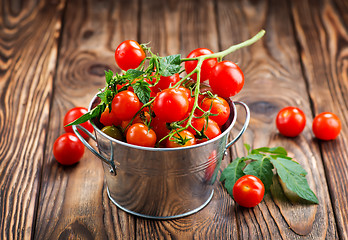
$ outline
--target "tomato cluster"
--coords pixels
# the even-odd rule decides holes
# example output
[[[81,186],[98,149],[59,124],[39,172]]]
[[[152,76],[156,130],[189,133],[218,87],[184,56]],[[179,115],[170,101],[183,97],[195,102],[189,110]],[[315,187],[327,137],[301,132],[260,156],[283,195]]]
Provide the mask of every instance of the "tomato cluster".
[[[154,65],[150,71],[143,72],[142,76],[118,83],[116,87],[112,85],[113,92],[112,99],[103,110],[99,117],[99,121],[103,125],[102,132],[116,139],[135,145],[147,147],[164,147],[171,148],[189,146],[212,139],[221,134],[221,128],[230,116],[230,107],[226,99],[236,94],[242,89],[244,82],[244,75],[237,65],[229,61],[218,62],[216,57],[205,59],[199,67],[197,57],[215,54],[211,50],[204,48],[199,48],[192,51],[184,61],[186,73],[190,78],[182,82],[179,73],[163,74],[157,69],[162,67],[150,60],[150,64]],[[115,59],[118,66],[127,74],[130,69],[135,71],[143,68],[146,57],[147,48],[132,40],[123,41],[115,50]],[[139,98],[139,94],[135,90],[136,86],[143,86],[139,81],[145,82],[150,89],[149,100],[145,103]],[[210,91],[202,90],[197,82],[202,82],[207,80],[212,87]],[[106,87],[104,91],[110,89]]]

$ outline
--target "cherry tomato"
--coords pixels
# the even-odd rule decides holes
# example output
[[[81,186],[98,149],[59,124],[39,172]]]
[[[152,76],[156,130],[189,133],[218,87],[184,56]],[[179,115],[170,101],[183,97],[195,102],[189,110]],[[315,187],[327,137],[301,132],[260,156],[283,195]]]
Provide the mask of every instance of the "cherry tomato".
[[[179,121],[185,118],[188,111],[189,104],[187,96],[185,92],[179,89],[175,88],[168,88],[158,93],[153,104],[153,110],[156,116],[165,122],[170,122]]]
[[[142,123],[146,124],[145,123],[150,121],[150,117],[151,118],[149,113],[144,111],[141,112],[143,113],[140,113],[136,116],[132,122],[132,124],[137,123]],[[128,129],[129,128],[129,124],[131,120],[126,120],[121,122],[121,126],[124,132],[126,133]],[[128,125],[128,128],[127,127]]]
[[[194,128],[201,132],[204,127],[204,134],[210,139],[208,140],[215,138],[216,137],[221,134],[221,131],[219,126],[214,120],[210,119],[208,119],[208,125],[205,118],[197,118],[199,119],[194,119],[191,123]],[[196,131],[192,128],[189,128],[189,131],[195,135],[197,136],[197,135]],[[205,141],[209,139],[205,139],[202,141]],[[202,142],[201,139],[200,142]]]
[[[136,94],[128,90],[126,90],[120,92],[114,96],[114,98],[112,102],[112,110],[118,119],[123,120],[130,120],[140,109],[142,104],[136,95]]]
[[[106,107],[106,108],[102,114],[101,114],[100,118],[100,122],[105,126],[113,126],[111,125],[118,126],[121,122],[121,120],[116,117],[116,115],[114,111],[110,111],[108,107]]]
[[[194,104],[194,99],[195,101],[194,97],[191,97],[191,90],[182,86],[180,86],[177,88],[185,92],[188,99],[189,105],[188,109],[188,113],[190,113],[192,109]]]
[[[330,112],[323,112],[316,116],[313,121],[312,128],[314,134],[318,139],[325,140],[332,140],[336,138],[339,134],[341,130],[341,122],[339,118],[334,114]]]
[[[65,133],[58,137],[55,141],[53,147],[53,153],[55,158],[60,164],[65,165],[71,165],[76,163],[79,162],[83,155],[85,150],[84,145],[78,138],[75,134],[71,133]]]
[[[194,136],[191,132],[187,130],[183,130],[178,133],[174,134],[172,138],[168,139],[168,140],[166,143],[166,147],[168,148],[172,148],[183,147],[190,146],[196,144],[196,140]],[[183,145],[180,144],[174,141],[175,138],[187,139],[188,141]]]
[[[230,61],[223,61],[216,64],[213,68],[209,79],[209,83],[211,87],[213,92],[221,97],[226,98],[233,96],[240,92],[243,87],[244,83],[244,75],[240,68],[234,63]]]
[[[282,109],[281,109],[277,115],[276,120],[276,124],[277,128],[282,135],[289,137],[294,137],[299,135],[303,130],[306,124],[306,119],[305,115],[302,110],[296,107],[286,107]]]
[[[122,70],[126,71],[129,69],[136,69],[145,58],[146,56],[144,51],[139,44],[139,43],[133,40],[127,40],[123,42],[117,47],[117,48],[115,52],[115,59],[117,64]]]
[[[126,136],[127,143],[128,143],[140,146],[149,147],[154,147],[156,142],[156,136],[155,132],[151,129],[150,129],[145,125],[141,123],[136,123],[132,125],[131,125],[128,130]]]
[[[251,175],[245,175],[243,176],[237,180],[233,187],[233,196],[235,201],[240,205],[244,207],[250,208],[255,206],[261,202],[263,198],[265,190],[264,185],[260,179],[255,176]]]
[[[217,58],[212,58],[210,59],[204,60],[202,64],[200,77],[200,81],[204,81],[208,79],[209,79],[212,69],[217,63]],[[186,57],[189,58],[193,58],[204,55],[209,55],[214,53],[210,50],[206,48],[199,48],[194,50]],[[194,61],[186,61],[185,64],[185,70],[188,74],[192,72],[196,67],[198,61],[196,60]],[[197,80],[197,73],[196,73],[191,76],[192,79]]]
[[[201,108],[205,111],[207,111],[211,108],[210,112],[214,114],[219,114],[215,116],[209,116],[209,118],[213,120],[220,126],[221,126],[228,120],[230,113],[230,108],[228,102],[224,99],[220,97],[215,97],[217,98],[204,98],[202,102],[199,104]],[[196,113],[199,114],[199,113],[200,112]]]
[[[106,126],[100,130],[102,131],[102,132],[115,139],[122,141],[123,139],[123,137],[122,133],[117,127],[113,126]]]
[[[174,74],[175,75],[164,77],[166,76],[161,76],[160,79],[156,85],[150,88],[154,93],[157,93],[174,85],[180,80],[179,74],[178,73]],[[153,84],[157,81],[155,80],[157,79],[153,78]]]
[[[153,130],[155,131],[157,138],[158,141],[162,139],[164,137],[169,134],[170,130],[167,128],[166,123],[157,117],[156,117],[152,119],[151,124]]]
[[[75,107],[71,109],[65,114],[65,116],[63,122],[64,128],[66,133],[67,132],[74,133],[72,126],[64,127],[68,124],[74,121],[80,117],[88,112],[88,111],[86,108],[82,107]],[[92,133],[93,131],[93,127],[89,121],[88,121],[81,124],[80,125]],[[81,130],[78,130],[78,131],[84,139],[88,139],[89,138],[88,135]]]

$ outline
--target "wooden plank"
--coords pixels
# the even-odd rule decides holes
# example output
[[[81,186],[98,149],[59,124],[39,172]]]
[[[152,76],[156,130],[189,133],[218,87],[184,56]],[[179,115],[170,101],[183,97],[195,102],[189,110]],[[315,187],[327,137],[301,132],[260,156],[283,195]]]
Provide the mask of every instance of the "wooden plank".
[[[48,3],[44,1],[2,1],[0,7],[0,117],[0,225],[0,239],[30,239],[33,235],[33,229],[35,225],[35,219],[37,212],[38,197],[42,172],[43,158],[48,121],[52,90],[52,85],[57,57],[58,40],[61,27],[61,18],[64,1],[55,1],[55,3]]]
[[[328,181],[329,189],[337,223],[338,230],[340,238],[344,239],[348,239],[348,216],[347,212],[348,206],[348,191],[346,187],[348,176],[348,153],[347,149],[348,143],[348,89],[347,66],[348,19],[347,15],[348,9],[347,1],[328,1],[324,0],[313,3],[315,1],[294,1],[292,5],[292,10],[296,32],[301,51],[301,59],[306,77],[314,115],[327,111],[335,113],[341,119],[342,125],[342,130],[340,135],[335,141],[324,141],[314,140],[320,147]]]
[[[95,239],[134,239],[134,218],[114,206],[108,199],[104,182],[104,175],[101,161],[95,157],[87,150],[82,160],[77,164],[71,167],[64,167],[58,164],[53,157],[52,152],[53,143],[58,136],[64,132],[62,122],[64,116],[67,110],[76,106],[87,106],[96,92],[105,85],[104,70],[111,69],[118,72],[114,58],[114,50],[123,39],[137,39],[138,21],[137,17],[138,1],[77,1],[68,1],[64,16],[62,38],[58,60],[57,73],[54,85],[54,94],[50,119],[49,129],[41,189],[39,201],[40,201],[35,238],[40,239],[68,239],[72,238]],[[91,144],[96,145],[91,140]]]
[[[312,139],[311,130],[311,119],[312,113],[305,80],[302,73],[299,56],[294,35],[290,9],[288,4],[284,1],[226,1],[222,0],[218,2],[218,24],[222,48],[243,40],[257,33],[260,29],[265,28],[266,34],[263,40],[248,48],[237,52],[227,58],[238,62],[245,74],[246,83],[242,92],[235,97],[247,103],[251,110],[251,121],[248,129],[241,140],[235,146],[236,155],[244,155],[243,142],[251,144],[253,148],[265,146],[283,146],[308,172],[307,178],[310,186],[319,198],[319,205],[291,204],[284,195],[279,184],[274,184],[272,195],[268,194],[262,203],[252,209],[247,209],[236,206],[235,213],[240,229],[239,234],[241,239],[251,238],[266,239],[312,239],[322,238],[337,239],[337,232],[320,153],[317,143]],[[274,122],[278,111],[285,106],[297,106],[303,109],[308,119],[304,132],[296,138],[287,138],[278,134]]]
[[[194,49],[201,47],[205,47],[215,51],[219,50],[218,45],[218,37],[215,19],[215,10],[214,1],[172,1],[147,1],[142,3],[140,36],[141,42],[151,42],[154,52],[158,53],[162,56],[181,53],[185,57]],[[155,221],[139,218],[136,219],[137,238],[144,239],[161,239],[165,238],[184,239],[200,238],[201,239],[227,239],[225,237],[236,238],[238,229],[236,219],[233,215],[233,204],[231,198],[225,197],[225,193],[222,185],[217,182],[215,185],[215,191],[214,196],[210,203],[201,211],[193,215],[179,219],[167,221]],[[224,166],[231,160],[227,158],[224,161]],[[155,21],[153,16],[160,20]]]

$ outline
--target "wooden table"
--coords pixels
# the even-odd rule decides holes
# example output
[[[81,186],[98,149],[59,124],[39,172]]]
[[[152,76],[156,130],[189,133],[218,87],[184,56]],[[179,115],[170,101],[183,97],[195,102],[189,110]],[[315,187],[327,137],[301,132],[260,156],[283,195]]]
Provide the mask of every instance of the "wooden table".
[[[2,0],[0,6],[0,217],[0,239],[171,239],[348,239],[348,153],[347,149],[348,137],[348,2],[344,0],[276,0],[262,1],[194,0],[147,1],[143,0],[107,1],[81,1],[75,0],[35,1]],[[64,132],[62,121],[67,110],[75,106],[87,106],[98,89],[104,86],[104,69],[119,71],[114,61],[114,50],[122,40],[135,39],[142,43],[151,42],[152,50],[162,56],[180,53],[185,56],[192,50],[199,47],[206,47],[218,51],[245,40],[257,33],[262,28],[268,32],[258,43],[229,55],[226,59],[237,62],[245,73],[246,81],[243,91],[232,99],[246,102],[251,110],[251,121],[248,129],[240,140],[230,149],[230,153],[223,161],[220,171],[234,158],[246,154],[242,143],[250,143],[252,147],[271,146],[284,146],[308,172],[307,180],[319,199],[319,205],[290,204],[277,182],[274,187],[279,189],[278,194],[267,194],[261,204],[251,209],[242,208],[235,204],[220,182],[214,183],[215,193],[210,204],[198,213],[181,219],[166,221],[153,221],[132,216],[119,209],[108,200],[101,162],[88,150],[79,164],[69,167],[63,167],[56,162],[52,153],[53,141]],[[274,123],[276,115],[281,108],[291,105],[301,107],[307,116],[306,128],[300,136],[288,139],[278,134]],[[311,125],[314,115],[324,111],[332,111],[342,119],[342,132],[336,140],[326,142],[315,139],[311,131]],[[244,117],[240,117],[233,133],[237,133],[243,122]]]

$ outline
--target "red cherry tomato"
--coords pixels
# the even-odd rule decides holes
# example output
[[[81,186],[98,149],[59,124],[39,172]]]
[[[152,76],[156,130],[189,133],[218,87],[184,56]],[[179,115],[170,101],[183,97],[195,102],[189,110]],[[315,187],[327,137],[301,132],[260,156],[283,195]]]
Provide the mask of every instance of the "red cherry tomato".
[[[88,112],[88,111],[86,108],[82,107],[75,107],[71,109],[65,114],[65,116],[63,121],[63,125],[65,126],[70,123],[74,121],[80,117]],[[86,129],[91,133],[93,132],[93,127],[89,121],[88,121],[81,124],[80,125]],[[67,127],[64,127],[65,132],[75,133],[74,132],[71,125]],[[89,138],[87,134],[80,130],[78,130],[78,131],[84,139],[88,139]]]
[[[190,146],[196,144],[196,140],[194,136],[191,132],[187,130],[184,130],[180,132],[173,135],[173,137],[167,140],[166,143],[166,147],[168,148],[172,148],[183,147]],[[172,141],[176,138],[188,139],[188,141],[183,145],[180,144],[174,141]]]
[[[162,91],[158,93],[153,104],[153,110],[156,116],[165,122],[170,122],[179,121],[185,118],[188,111],[189,104],[187,96],[185,92],[179,89],[175,88],[170,88]]]
[[[100,122],[105,126],[113,126],[111,125],[118,126],[121,122],[121,120],[116,117],[116,115],[114,111],[110,111],[108,107],[106,107],[106,108],[102,114],[101,114],[100,118]]]
[[[166,123],[157,117],[156,117],[152,119],[151,124],[153,130],[155,131],[157,138],[158,141],[162,139],[164,137],[169,134],[170,130],[167,128]]]
[[[323,112],[316,116],[313,121],[312,128],[314,134],[318,139],[325,140],[332,140],[336,138],[339,134],[341,130],[341,122],[339,118],[334,114],[330,112]]]
[[[71,133],[65,133],[58,137],[54,143],[53,148],[53,153],[55,158],[60,164],[65,165],[71,165],[76,163],[79,162],[83,155],[85,150],[84,145],[78,138],[75,134]]]
[[[215,116],[209,116],[209,118],[213,120],[220,126],[221,126],[228,120],[230,113],[230,108],[228,102],[224,99],[220,97],[215,97],[217,98],[204,98],[202,102],[199,104],[201,108],[205,111],[207,111],[211,108],[210,112],[214,114],[219,114]],[[199,113],[200,112],[196,113],[199,114]]]
[[[177,88],[185,92],[188,99],[189,105],[188,112],[189,114],[192,109],[194,104],[194,99],[195,101],[194,97],[191,97],[191,90],[187,88],[180,86]]]
[[[303,130],[306,124],[306,119],[305,115],[302,110],[296,107],[286,107],[282,109],[281,109],[277,115],[276,120],[276,124],[277,128],[282,135],[289,137],[295,137],[299,135]]]
[[[264,185],[260,179],[255,176],[251,175],[246,175],[244,176],[243,176],[237,180],[233,187],[233,196],[235,201],[240,205],[244,207],[250,208],[255,206],[261,202],[263,198],[265,190]]]
[[[204,60],[201,68],[200,81],[204,81],[208,79],[209,79],[212,69],[217,63],[217,59],[215,58]],[[194,50],[186,57],[189,58],[193,58],[204,55],[209,55],[214,53],[210,50],[206,48],[199,48]],[[185,70],[188,74],[192,72],[196,67],[198,61],[196,60],[194,61],[186,61],[185,64]],[[197,75],[196,73],[191,76],[192,79],[197,80]]]
[[[174,85],[180,80],[180,77],[178,73],[174,74],[175,75],[164,77],[166,76],[161,76],[160,79],[156,85],[150,88],[154,93],[157,93]],[[155,80],[157,79],[153,78],[152,83],[153,84],[157,81]]]
[[[114,96],[114,98],[112,102],[112,111],[118,119],[123,120],[129,120],[139,111],[141,107],[141,103],[135,93],[128,90],[127,90],[120,92]]]
[[[136,69],[145,58],[146,56],[144,51],[139,44],[139,43],[133,40],[127,40],[123,42],[117,47],[117,48],[115,52],[115,59],[117,64],[122,70],[126,71],[129,69]]]
[[[132,125],[131,125],[128,130],[126,136],[127,143],[128,143],[140,146],[149,147],[154,147],[156,142],[156,136],[155,132],[151,129],[150,129],[145,125],[141,123],[136,123]]]
[[[150,121],[150,115],[149,113],[144,111],[144,113],[142,110],[142,113],[138,114],[134,119],[132,122],[132,124],[138,123],[142,123],[146,124],[145,123]],[[129,127],[129,124],[131,120],[126,120],[121,122],[121,127],[126,134],[127,131]],[[128,125],[128,128],[127,127]]]
[[[208,125],[205,118],[197,118],[199,119],[194,119],[191,124],[192,124],[193,127],[199,131],[202,131],[203,127],[204,129],[204,134],[210,139],[208,140],[215,138],[216,137],[221,134],[221,131],[219,126],[214,120],[208,119]],[[189,128],[189,131],[195,135],[197,136],[197,135],[196,131],[192,128]],[[209,139],[205,139],[202,141],[205,141]]]
[[[226,98],[233,96],[240,92],[243,87],[244,83],[244,75],[240,68],[234,63],[230,61],[223,61],[216,64],[213,68],[209,79],[209,83],[211,87],[213,92],[221,97]]]

